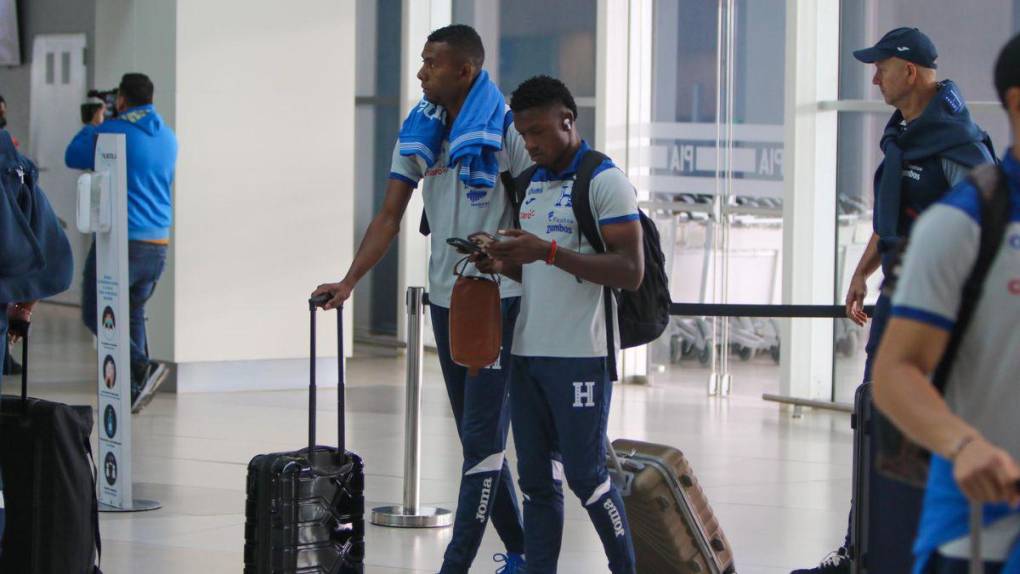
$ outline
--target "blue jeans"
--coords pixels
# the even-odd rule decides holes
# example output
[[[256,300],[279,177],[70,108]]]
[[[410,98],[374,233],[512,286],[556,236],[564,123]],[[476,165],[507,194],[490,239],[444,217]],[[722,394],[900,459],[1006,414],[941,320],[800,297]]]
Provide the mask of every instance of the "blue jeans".
[[[441,366],[463,451],[464,458],[458,503],[451,541],[447,547],[441,573],[467,573],[476,555],[489,517],[509,553],[524,554],[524,539],[521,516],[510,470],[505,460],[504,453],[510,420],[508,393],[510,354],[515,322],[519,311],[520,297],[502,300],[502,349],[499,363],[492,368],[482,369],[476,377],[469,376],[466,368],[453,362],[450,352],[449,329],[449,309],[432,305],[430,311]]]
[[[634,574],[636,570],[633,545],[622,498],[609,477],[606,461],[605,436],[612,391],[606,358],[554,358],[513,356],[511,370],[511,409],[521,488],[524,494],[525,547],[529,574],[551,574],[556,573],[564,526],[563,485],[564,479],[584,506],[601,540],[612,574]]]
[[[130,333],[132,385],[136,386],[141,383],[149,363],[145,324],[145,306],[155,290],[158,281],[164,270],[168,246],[138,241],[130,241],[128,267],[129,285]],[[95,240],[93,241],[83,269],[82,300],[82,316],[85,326],[96,336],[97,329],[96,254]]]

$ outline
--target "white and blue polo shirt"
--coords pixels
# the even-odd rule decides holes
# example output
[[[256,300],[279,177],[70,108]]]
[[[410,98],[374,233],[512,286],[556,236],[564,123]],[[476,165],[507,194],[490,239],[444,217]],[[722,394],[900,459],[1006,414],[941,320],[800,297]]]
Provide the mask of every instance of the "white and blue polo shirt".
[[[1009,182],[1012,214],[1003,243],[987,275],[983,293],[963,339],[947,383],[945,399],[952,411],[978,430],[990,441],[1020,460],[1020,327],[1020,163],[1008,152],[1002,165]],[[981,208],[980,192],[966,180],[925,212],[914,226],[899,283],[893,299],[892,316],[924,323],[948,332],[954,328],[965,282],[972,270],[979,251]],[[924,542],[926,532],[948,530],[950,522],[943,524],[928,523],[950,515],[940,508],[954,499],[941,495],[955,489],[951,464],[939,459],[933,462],[921,531]],[[1014,518],[986,528],[986,559],[1001,559],[1004,549],[995,542],[1001,539],[1007,546],[1020,531],[1020,519]],[[937,541],[942,553],[949,556],[967,558],[967,536],[949,536],[954,542]],[[966,517],[966,505],[959,494],[960,511]]]
[[[554,266],[539,261],[523,266],[522,280],[524,292],[515,331],[512,354],[520,356],[574,358],[607,357],[606,326],[602,286],[585,281],[579,283],[574,276]],[[556,240],[558,248],[574,250],[584,254],[595,254],[595,250],[583,236],[574,217],[571,196],[575,176],[582,157],[591,148],[584,141],[568,168],[561,173],[553,173],[543,167],[536,170],[521,206],[520,219],[522,229],[548,241]],[[623,172],[607,159],[594,171],[590,187],[590,200],[594,220],[602,225],[638,220],[639,216],[635,190]],[[618,328],[615,340],[619,341]]]
[[[457,237],[466,239],[468,235],[480,231],[495,234],[498,230],[512,227],[512,205],[499,177],[494,188],[471,188],[460,180],[457,169],[448,167],[450,142],[444,138],[440,154],[432,168],[427,168],[425,161],[417,156],[401,156],[398,141],[394,148],[389,178],[407,182],[415,188],[421,181],[424,206],[431,230],[431,251],[429,265],[429,302],[449,309],[452,291],[456,278],[453,274],[453,267],[463,256],[445,242],[448,238]],[[512,124],[512,115],[508,110],[502,149],[496,153],[500,171],[508,171],[515,177],[530,167],[532,163],[519,133]],[[503,298],[521,296],[521,285],[505,277],[501,281],[501,294]],[[473,266],[469,265],[465,273],[476,273]]]

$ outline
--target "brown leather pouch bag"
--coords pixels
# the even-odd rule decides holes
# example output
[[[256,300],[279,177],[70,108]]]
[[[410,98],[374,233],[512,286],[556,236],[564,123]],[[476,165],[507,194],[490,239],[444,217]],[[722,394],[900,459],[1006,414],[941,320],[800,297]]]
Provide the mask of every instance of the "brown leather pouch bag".
[[[452,360],[457,364],[468,368],[469,375],[476,376],[481,369],[496,363],[499,358],[502,341],[501,307],[499,285],[497,281],[489,278],[463,275],[463,270],[467,264],[467,257],[455,264],[454,273],[458,278],[454,286],[451,299],[449,324],[450,347]]]

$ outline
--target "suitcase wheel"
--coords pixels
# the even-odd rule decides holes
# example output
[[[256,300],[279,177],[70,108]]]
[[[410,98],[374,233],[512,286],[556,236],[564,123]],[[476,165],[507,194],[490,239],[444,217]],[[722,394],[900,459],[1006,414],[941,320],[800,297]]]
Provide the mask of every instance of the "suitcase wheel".
[[[686,474],[679,477],[679,481],[684,488],[690,488],[694,484],[692,479]]]

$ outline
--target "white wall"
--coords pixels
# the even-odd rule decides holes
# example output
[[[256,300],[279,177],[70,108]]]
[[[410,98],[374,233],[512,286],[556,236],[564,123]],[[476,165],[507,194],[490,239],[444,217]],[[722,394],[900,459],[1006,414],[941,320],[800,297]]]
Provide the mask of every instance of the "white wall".
[[[307,356],[307,296],[317,283],[335,279],[350,263],[352,247],[355,20],[353,8],[335,0],[305,0],[297,10],[272,0],[177,0],[177,131],[181,144],[176,187],[174,360],[178,363],[295,359]],[[320,327],[321,349],[335,348],[335,327],[323,320]]]
[[[220,383],[221,374],[231,372],[230,388],[278,388],[306,384],[303,365],[308,352],[307,296],[318,283],[335,280],[351,261],[353,216],[355,23],[353,1],[305,0],[297,11],[272,0],[96,0],[96,80],[99,85],[115,85],[124,71],[149,73],[156,86],[156,106],[177,132],[180,148],[176,175],[171,260],[149,309],[151,348],[154,357],[178,363],[178,391],[229,390]],[[319,323],[320,356],[335,356],[335,325],[330,316]],[[350,340],[352,320],[348,320],[346,338]]]

